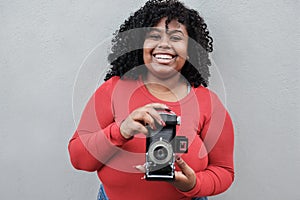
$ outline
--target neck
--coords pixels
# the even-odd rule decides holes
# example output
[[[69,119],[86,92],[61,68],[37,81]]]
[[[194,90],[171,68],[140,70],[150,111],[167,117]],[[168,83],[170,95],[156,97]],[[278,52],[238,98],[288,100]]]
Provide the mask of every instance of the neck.
[[[157,90],[155,91],[166,92],[171,91],[175,89],[180,85],[182,84],[186,84],[185,79],[184,81],[179,72],[178,75],[177,75],[170,78],[162,79],[160,79],[148,73],[146,76],[144,81],[147,86],[152,88],[153,89]]]
[[[159,79],[153,76],[149,75],[147,75],[144,80],[144,83],[149,92],[153,95],[160,99],[168,101],[174,101],[174,102],[179,100],[186,96],[188,93],[188,85],[184,78],[183,79],[181,75],[172,77],[173,78],[165,79]]]

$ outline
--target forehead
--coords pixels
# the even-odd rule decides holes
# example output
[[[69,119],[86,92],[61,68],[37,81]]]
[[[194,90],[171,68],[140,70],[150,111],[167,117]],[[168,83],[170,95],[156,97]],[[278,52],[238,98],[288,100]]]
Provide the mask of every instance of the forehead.
[[[182,32],[186,35],[188,35],[186,28],[186,26],[180,23],[176,20],[175,19],[173,20],[169,23],[168,24],[168,29],[171,30],[178,30]],[[165,23],[167,19],[166,18],[162,18],[158,23],[158,24],[153,27],[155,27],[161,29],[166,29],[166,25]]]

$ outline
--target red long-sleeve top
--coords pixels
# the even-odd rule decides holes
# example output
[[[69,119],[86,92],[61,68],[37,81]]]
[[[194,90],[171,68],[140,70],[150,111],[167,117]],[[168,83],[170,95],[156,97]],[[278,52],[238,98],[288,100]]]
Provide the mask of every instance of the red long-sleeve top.
[[[90,99],[84,110],[78,127],[69,143],[68,147],[72,165],[77,169],[88,171],[97,171],[98,176],[102,183],[110,200],[128,199],[135,200],[146,200],[161,199],[165,200],[184,199],[188,200],[196,196],[208,196],[221,193],[228,189],[234,178],[233,156],[234,136],[232,122],[228,113],[216,95],[208,89],[203,87],[193,88],[189,94],[178,102],[169,102],[163,101],[151,95],[140,80],[122,80],[118,77],[113,77],[101,85]],[[195,172],[197,177],[195,187],[187,192],[180,191],[169,183],[162,181],[148,181],[143,179],[144,174],[137,171],[133,166],[145,164],[145,136],[139,134],[129,140],[122,137],[119,128],[120,124],[134,109],[153,102],[165,104],[181,118],[181,125],[177,126],[177,135],[183,135],[188,137],[189,143],[188,153],[182,154],[182,158]],[[180,169],[176,165],[176,171]]]

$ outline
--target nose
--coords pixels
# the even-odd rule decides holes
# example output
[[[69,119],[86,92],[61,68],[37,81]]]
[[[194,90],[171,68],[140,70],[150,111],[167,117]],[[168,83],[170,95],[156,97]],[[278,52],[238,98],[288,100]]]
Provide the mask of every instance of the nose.
[[[171,48],[170,42],[169,41],[169,37],[166,35],[164,35],[161,39],[158,45],[158,48],[168,49]]]

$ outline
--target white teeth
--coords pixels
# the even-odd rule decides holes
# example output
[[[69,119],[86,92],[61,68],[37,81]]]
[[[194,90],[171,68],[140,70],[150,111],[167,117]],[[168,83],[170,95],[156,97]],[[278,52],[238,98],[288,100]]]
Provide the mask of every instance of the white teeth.
[[[155,58],[160,59],[171,59],[174,58],[170,55],[164,54],[157,54],[156,53]]]

